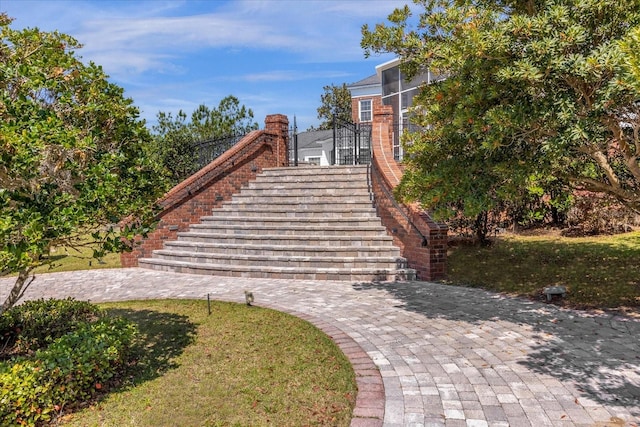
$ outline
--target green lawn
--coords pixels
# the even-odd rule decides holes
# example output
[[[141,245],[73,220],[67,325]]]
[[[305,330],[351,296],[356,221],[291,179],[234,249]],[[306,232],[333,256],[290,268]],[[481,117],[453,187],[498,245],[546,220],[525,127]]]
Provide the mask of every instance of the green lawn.
[[[61,247],[51,249],[49,257],[51,264],[42,266],[36,269],[34,273],[40,273],[81,270],[101,268],[117,268],[121,267],[120,258],[120,254],[112,253],[107,254],[103,259],[99,260],[92,257],[93,249],[89,247],[83,247],[79,250],[69,249]]]
[[[212,314],[208,315],[206,301],[163,300],[103,304],[113,313],[127,317],[139,325],[141,334],[136,353],[140,360],[125,380],[125,387],[118,391],[107,394],[99,401],[80,411],[63,417],[63,425],[82,426],[349,426],[357,391],[353,369],[341,351],[326,335],[310,324],[290,315],[267,309],[223,302],[212,302]]]
[[[548,234],[540,236],[517,236],[499,237],[493,245],[485,248],[466,245],[460,245],[449,250],[447,284],[473,286],[495,291],[542,299],[542,290],[548,285],[565,285],[569,291],[564,303],[578,308],[619,308],[640,306],[640,231],[612,236],[569,238]]]

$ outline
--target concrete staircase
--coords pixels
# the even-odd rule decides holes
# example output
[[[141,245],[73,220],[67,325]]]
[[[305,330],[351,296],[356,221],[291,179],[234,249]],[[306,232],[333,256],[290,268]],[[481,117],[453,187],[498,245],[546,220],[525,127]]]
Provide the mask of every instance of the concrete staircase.
[[[241,277],[325,280],[370,281],[374,280],[385,281],[413,279],[413,271],[406,268],[406,262],[386,232],[372,205],[368,186],[366,166],[305,167],[267,169],[223,207],[213,211],[211,216],[202,217],[200,223],[190,225],[190,231],[178,233],[178,240],[166,242],[163,249],[154,251],[152,257],[138,260],[140,267],[167,271]]]

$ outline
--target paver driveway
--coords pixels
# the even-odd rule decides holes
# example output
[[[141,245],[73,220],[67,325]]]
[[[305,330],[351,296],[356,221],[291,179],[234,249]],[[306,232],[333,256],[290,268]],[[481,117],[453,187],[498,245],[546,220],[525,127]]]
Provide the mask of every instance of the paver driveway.
[[[150,271],[136,268],[44,274],[39,276],[26,293],[25,298],[72,297],[96,302],[148,298],[207,298],[244,302],[244,289],[254,292],[255,304],[301,314],[335,336],[362,373],[371,359],[379,370],[384,388],[362,381],[353,425],[416,426],[600,426],[636,426],[640,419],[640,321],[616,315],[578,312],[477,290],[422,282],[387,284],[275,280],[202,276]],[[0,294],[7,295],[12,279],[1,279]],[[340,331],[351,338],[340,339]]]

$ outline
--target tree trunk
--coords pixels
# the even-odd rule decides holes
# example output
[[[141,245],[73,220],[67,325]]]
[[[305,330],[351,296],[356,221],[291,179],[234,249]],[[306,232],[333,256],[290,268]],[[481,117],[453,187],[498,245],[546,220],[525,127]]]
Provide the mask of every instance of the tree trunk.
[[[4,313],[7,310],[14,306],[24,294],[26,290],[35,278],[35,276],[29,277],[32,268],[28,268],[20,271],[17,278],[15,283],[9,294],[0,308],[0,314]]]
[[[483,211],[477,215],[474,225],[476,236],[481,246],[488,246],[489,242],[487,237],[488,231],[488,211]]]

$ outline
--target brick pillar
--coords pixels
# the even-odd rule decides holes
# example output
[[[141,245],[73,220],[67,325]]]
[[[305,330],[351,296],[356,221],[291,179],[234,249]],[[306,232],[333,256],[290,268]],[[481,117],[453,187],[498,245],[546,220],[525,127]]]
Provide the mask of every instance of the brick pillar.
[[[275,151],[277,162],[277,166],[289,166],[289,160],[288,152],[289,146],[289,124],[287,116],[280,114],[276,114],[272,115],[268,115],[265,119],[265,131],[270,134],[276,136]]]
[[[394,123],[393,110],[390,105],[373,105],[373,124],[387,124],[386,128],[389,136],[384,141],[382,147],[387,157],[393,159],[393,146],[394,130],[393,125]]]

